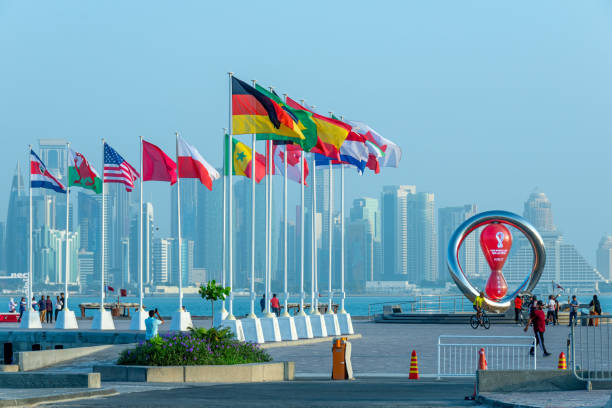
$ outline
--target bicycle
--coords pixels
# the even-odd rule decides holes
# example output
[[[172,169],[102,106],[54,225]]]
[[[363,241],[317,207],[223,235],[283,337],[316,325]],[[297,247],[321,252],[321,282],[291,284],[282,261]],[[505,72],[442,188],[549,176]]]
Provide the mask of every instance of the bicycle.
[[[486,329],[490,329],[490,322],[489,318],[484,310],[482,310],[481,313],[480,320],[477,316],[477,314],[472,315],[470,319],[470,324],[473,329],[477,329],[480,325]]]

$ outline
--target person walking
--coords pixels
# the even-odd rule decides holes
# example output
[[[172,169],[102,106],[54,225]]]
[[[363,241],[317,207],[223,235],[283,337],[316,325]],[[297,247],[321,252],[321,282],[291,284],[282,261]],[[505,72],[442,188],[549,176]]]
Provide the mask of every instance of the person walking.
[[[275,313],[278,318],[280,315],[280,305],[279,300],[276,293],[275,294],[274,292],[273,297],[270,302],[271,302],[271,306],[273,313]]]
[[[519,318],[522,308],[522,304],[523,302],[521,297],[520,296],[518,294],[514,300],[515,322],[515,323],[519,324]]]
[[[579,304],[577,300],[575,295],[573,295],[571,300],[569,304],[570,306],[569,324],[568,326],[572,327],[572,324],[575,324],[575,320],[577,320],[577,312]]]
[[[592,300],[589,304],[590,310],[590,314],[593,315],[601,315],[602,311],[600,303],[598,299],[597,295],[593,295],[593,299]],[[592,326],[597,327],[599,324],[599,318],[589,318],[589,321],[588,326]]]
[[[550,356],[550,353],[547,352],[544,342],[544,333],[546,329],[546,318],[542,309],[544,306],[542,301],[538,301],[534,310],[533,315],[529,319],[524,329],[525,332],[527,332],[529,326],[532,322],[533,324],[534,335],[536,339],[536,346],[539,344],[543,352],[544,357]],[[529,354],[534,356],[535,351],[532,347]]]
[[[22,297],[19,306],[19,315],[18,322],[21,322],[22,317],[24,312],[25,312],[27,306],[27,302],[25,297]]]
[[[56,297],[55,314],[55,321],[57,321],[57,317],[60,311],[63,310],[63,304],[59,295]]]
[[[46,301],[44,295],[41,295],[41,297],[39,301],[38,302],[38,308],[40,320],[41,324],[45,322],[46,308]]]
[[[158,329],[159,325],[163,324],[164,322],[163,318],[159,314],[157,309],[149,311],[149,318],[145,319],[145,329],[146,327],[145,338],[146,340],[150,340],[158,336]],[[157,316],[158,318],[154,317]]]
[[[14,298],[10,298],[8,305],[9,313],[15,313],[16,309],[16,304],[14,300]]]
[[[46,319],[47,323],[52,323],[53,321],[53,303],[50,297],[48,295],[45,303],[46,307]]]
[[[260,303],[261,313],[263,313],[265,309],[265,293],[260,300]]]
[[[60,293],[61,309],[59,310],[64,310],[65,304],[65,296],[63,292]]]
[[[550,294],[547,307],[547,311],[546,318],[547,324],[551,324],[554,325],[554,313],[556,305],[555,303],[554,296]]]
[[[557,325],[559,324],[558,315],[559,311],[559,307],[560,307],[558,299],[560,295],[559,293],[554,299],[555,303],[554,316],[554,321],[555,325]]]

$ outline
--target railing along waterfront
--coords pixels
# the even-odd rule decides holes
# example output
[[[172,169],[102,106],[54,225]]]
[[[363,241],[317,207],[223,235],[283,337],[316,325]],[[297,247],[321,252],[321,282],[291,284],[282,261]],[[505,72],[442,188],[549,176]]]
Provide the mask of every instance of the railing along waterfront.
[[[535,370],[537,366],[537,350],[535,350],[536,340],[531,336],[469,336],[441,335],[438,339],[438,362],[437,377],[474,377],[479,365],[479,350],[484,348],[488,370]],[[535,355],[530,355],[530,351],[533,346]]]
[[[374,303],[368,305],[368,315],[369,319],[373,319],[375,315],[384,313],[385,307],[390,307],[399,306],[402,313],[464,313],[472,311],[472,303],[463,295],[418,295],[416,296],[408,296],[405,301],[394,301]]]
[[[608,381],[612,380],[612,352],[611,333],[612,317],[609,315],[588,315],[586,316],[580,316],[575,320],[575,324],[571,326],[570,336],[569,359],[574,375],[580,380],[589,382],[594,381]]]

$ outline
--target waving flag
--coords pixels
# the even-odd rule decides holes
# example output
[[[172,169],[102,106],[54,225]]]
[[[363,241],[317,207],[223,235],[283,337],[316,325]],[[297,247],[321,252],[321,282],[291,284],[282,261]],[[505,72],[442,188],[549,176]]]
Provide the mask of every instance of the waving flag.
[[[300,184],[302,178],[305,185],[307,185],[306,181],[309,173],[308,162],[304,159],[304,173],[303,177],[300,177],[300,154],[301,150],[300,147],[292,144],[287,144],[281,145],[275,143],[273,147],[273,157],[274,159],[273,174],[278,174],[284,176],[284,156],[287,155],[287,178]]]
[[[179,135],[178,154],[178,172],[180,178],[196,178],[200,180],[202,184],[212,191],[212,184],[213,180],[219,179],[220,175],[215,168],[208,163],[200,154],[197,149],[186,142]]]
[[[232,137],[233,149],[233,156],[230,160],[233,170],[233,175],[251,177],[252,171],[252,150],[248,146]],[[257,152],[256,157],[257,161],[256,166],[256,182],[258,183],[266,176],[266,163],[265,156]],[[229,153],[229,148],[226,143],[225,150],[226,157]],[[227,175],[229,173],[225,170]]]
[[[31,188],[43,188],[52,190],[61,193],[66,193],[65,187],[49,172],[44,164],[37,154],[32,149],[30,152],[30,170]]]
[[[362,135],[371,143],[380,148],[385,154],[378,160],[381,166],[386,167],[398,167],[401,157],[402,152],[398,145],[383,137],[369,126],[361,122],[347,120],[347,123],[352,126],[353,131]]]
[[[96,171],[82,154],[69,149],[68,152],[69,165],[68,170],[68,185],[80,187],[91,190],[98,194],[102,193],[102,180]]]
[[[106,143],[104,143],[104,183],[121,183],[126,185],[126,191],[130,192],[134,187],[134,181],[140,176],[136,170],[126,161],[111,147]]]
[[[175,184],[177,180],[176,163],[157,146],[144,140],[142,141],[143,157],[143,181],[167,181],[171,183],[171,185]]]

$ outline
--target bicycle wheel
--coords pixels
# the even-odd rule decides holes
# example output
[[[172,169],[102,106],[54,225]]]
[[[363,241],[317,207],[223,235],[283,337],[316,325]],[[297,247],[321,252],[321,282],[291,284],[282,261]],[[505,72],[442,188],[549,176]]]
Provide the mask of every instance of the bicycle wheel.
[[[473,329],[477,329],[479,325],[479,322],[477,317],[475,316],[477,315],[472,315],[470,319],[470,324]]]
[[[485,329],[489,329],[490,327],[490,321],[488,317],[488,316],[484,315],[486,316],[482,316],[482,324]]]

